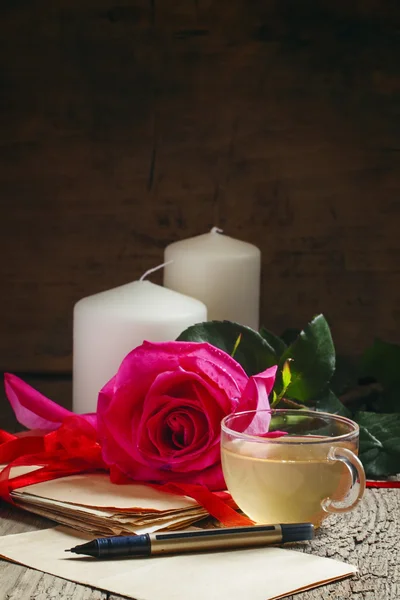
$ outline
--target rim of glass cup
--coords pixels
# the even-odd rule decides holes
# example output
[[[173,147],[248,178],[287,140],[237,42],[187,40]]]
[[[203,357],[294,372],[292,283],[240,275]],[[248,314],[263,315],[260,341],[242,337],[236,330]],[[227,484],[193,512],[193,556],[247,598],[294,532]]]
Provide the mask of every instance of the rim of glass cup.
[[[263,413],[278,414],[291,414],[295,415],[300,413],[306,416],[318,416],[348,425],[352,429],[346,433],[336,436],[327,436],[320,439],[308,439],[306,434],[301,441],[294,441],[290,444],[322,444],[322,443],[342,441],[359,435],[359,425],[355,422],[343,416],[329,413],[309,410],[289,409],[264,409],[258,410],[254,409],[230,414],[224,417],[221,422],[221,428],[224,433],[248,440],[256,441],[265,443],[280,444],[284,443],[286,436],[275,438],[268,438],[258,435],[252,435],[236,431],[227,426],[225,423],[228,419],[235,417],[243,416],[247,414]]]

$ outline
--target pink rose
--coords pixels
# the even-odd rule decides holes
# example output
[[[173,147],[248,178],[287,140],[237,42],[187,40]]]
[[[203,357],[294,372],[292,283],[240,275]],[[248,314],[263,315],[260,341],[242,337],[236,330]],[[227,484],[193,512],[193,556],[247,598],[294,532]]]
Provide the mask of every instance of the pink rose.
[[[150,343],[145,342],[127,355],[115,376],[104,386],[99,395],[97,415],[98,423],[98,434],[104,460],[114,474],[120,472],[135,480],[160,483],[179,482],[202,484],[213,490],[225,488],[220,461],[220,424],[223,417],[236,410],[269,409],[268,396],[273,387],[276,371],[276,366],[250,379],[239,364],[231,356],[207,343],[175,342]]]

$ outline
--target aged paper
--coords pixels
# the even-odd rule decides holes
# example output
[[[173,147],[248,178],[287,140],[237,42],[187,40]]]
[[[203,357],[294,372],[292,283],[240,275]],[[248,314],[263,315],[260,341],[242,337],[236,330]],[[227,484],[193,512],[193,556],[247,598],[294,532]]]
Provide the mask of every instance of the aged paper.
[[[187,497],[164,493],[148,486],[138,484],[116,485],[111,482],[107,473],[99,473],[93,474],[88,473],[79,475],[74,475],[28,486],[24,488],[20,488],[13,493],[18,497],[22,494],[28,494],[32,496],[37,496],[53,500],[97,508],[117,508],[121,510],[126,509],[144,512],[151,511],[181,510],[198,506],[195,500]]]
[[[87,557],[77,557],[66,554],[64,550],[90,539],[86,535],[58,527],[53,529],[0,537],[0,556],[32,568],[76,582],[139,600],[244,600],[275,600],[297,592],[351,575],[357,571],[356,567],[338,561],[291,550],[269,547],[264,548],[173,556],[112,560],[100,560]]]
[[[12,493],[13,500],[21,508],[51,519],[57,522],[95,535],[122,535],[153,532],[163,529],[181,529],[208,516],[208,512],[193,499],[164,492],[148,486],[134,483],[123,485],[116,485],[111,482],[108,475],[104,473],[86,473],[52,480],[16,489]],[[22,474],[24,467],[18,472],[12,474]],[[29,467],[25,472],[33,468]]]

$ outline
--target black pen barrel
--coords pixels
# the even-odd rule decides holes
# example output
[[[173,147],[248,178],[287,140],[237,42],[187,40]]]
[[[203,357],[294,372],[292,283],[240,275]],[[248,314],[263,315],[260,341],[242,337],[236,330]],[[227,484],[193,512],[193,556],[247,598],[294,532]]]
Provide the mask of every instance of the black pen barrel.
[[[141,556],[143,557],[151,555],[151,548],[150,539],[148,534],[142,534],[144,535],[126,536],[119,536],[107,538],[100,538],[96,540],[97,544],[97,558],[107,558],[129,556]]]

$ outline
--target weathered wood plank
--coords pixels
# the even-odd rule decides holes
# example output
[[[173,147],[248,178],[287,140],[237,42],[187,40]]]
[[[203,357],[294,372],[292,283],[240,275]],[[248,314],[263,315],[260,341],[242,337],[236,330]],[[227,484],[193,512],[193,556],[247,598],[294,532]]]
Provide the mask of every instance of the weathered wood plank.
[[[324,556],[345,561],[358,566],[359,576],[332,584],[294,596],[288,597],[288,600],[344,600],[398,600],[400,589],[400,546],[398,542],[400,534],[400,495],[398,490],[367,490],[364,500],[356,510],[349,514],[331,518],[321,529],[316,539],[305,550]],[[39,597],[46,599],[56,597],[78,600],[105,600],[105,595],[57,578],[27,570],[23,567],[0,561],[0,575],[2,583],[0,587],[0,600],[23,598],[29,600]],[[0,504],[0,535],[22,532],[46,527],[48,522]],[[119,600],[117,596],[109,595],[107,600]]]
[[[164,246],[173,240],[201,233],[218,223],[228,234],[255,242],[263,252],[262,322],[278,332],[289,326],[300,326],[315,313],[322,310],[330,320],[339,351],[356,355],[376,335],[394,340],[398,334],[400,319],[400,287],[398,219],[400,214],[399,135],[400,46],[398,41],[399,3],[373,0],[361,3],[327,0],[319,2],[223,0],[152,2],[141,0],[105,0],[4,2],[0,6],[0,193],[2,212],[0,223],[0,277],[4,292],[0,298],[0,370],[64,373],[71,371],[72,307],[80,297],[132,280],[162,260]]]
[[[316,554],[356,564],[359,569],[358,577],[348,579],[338,584],[332,584],[318,590],[310,591],[291,598],[290,600],[318,600],[322,598],[332,600],[341,600],[345,598],[360,600],[394,600],[398,598],[400,587],[400,576],[398,568],[400,561],[400,550],[398,542],[400,531],[400,495],[397,490],[384,491],[385,490],[368,490],[360,507],[345,517],[336,517],[321,531],[322,535],[312,544],[313,550]]]

